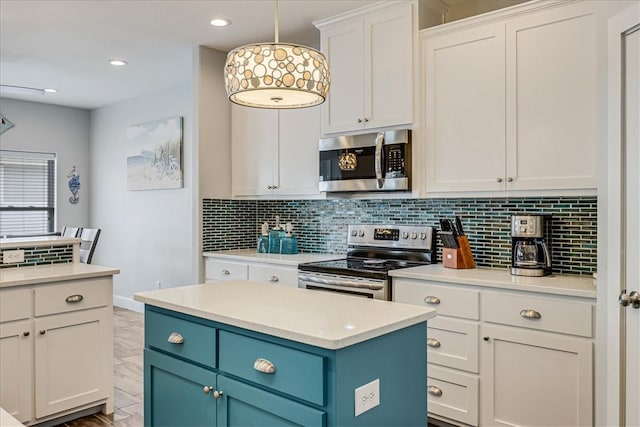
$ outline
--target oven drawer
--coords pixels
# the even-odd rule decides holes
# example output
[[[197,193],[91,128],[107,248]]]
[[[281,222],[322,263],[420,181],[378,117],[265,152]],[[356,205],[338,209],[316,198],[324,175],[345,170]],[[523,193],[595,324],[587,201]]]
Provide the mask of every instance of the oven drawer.
[[[427,306],[437,310],[438,315],[450,316],[475,320],[479,320],[479,291],[467,289],[462,289],[448,286],[436,285],[429,282],[394,278],[393,285],[393,300],[399,302]]]
[[[477,322],[438,316],[428,321],[427,339],[428,359],[429,362],[448,367],[460,369],[478,374],[478,361],[479,326]]]
[[[325,405],[325,362],[323,357],[249,337],[225,331],[220,331],[219,338],[219,370],[228,373],[319,405]],[[274,372],[268,372],[271,365]]]
[[[429,413],[467,424],[473,426],[478,426],[479,414],[479,380],[477,376],[454,371],[429,364],[427,371],[427,395],[428,403],[427,405]]]

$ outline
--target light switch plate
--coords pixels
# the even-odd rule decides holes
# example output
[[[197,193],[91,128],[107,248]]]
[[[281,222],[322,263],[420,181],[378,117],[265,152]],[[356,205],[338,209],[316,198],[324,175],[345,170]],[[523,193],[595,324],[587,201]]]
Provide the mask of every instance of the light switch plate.
[[[380,405],[380,380],[377,379],[355,389],[355,416],[357,416],[379,405]]]
[[[24,262],[24,250],[22,249],[18,249],[14,250],[6,250],[2,252],[3,256],[3,264],[7,264],[18,263]]]

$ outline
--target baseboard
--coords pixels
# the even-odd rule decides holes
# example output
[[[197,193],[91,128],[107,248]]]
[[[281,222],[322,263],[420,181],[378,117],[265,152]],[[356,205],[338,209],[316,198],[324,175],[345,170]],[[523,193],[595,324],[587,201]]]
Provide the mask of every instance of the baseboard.
[[[134,300],[130,298],[122,297],[123,296],[113,295],[113,305],[117,307],[126,309],[142,313],[144,312],[144,304],[140,302]]]

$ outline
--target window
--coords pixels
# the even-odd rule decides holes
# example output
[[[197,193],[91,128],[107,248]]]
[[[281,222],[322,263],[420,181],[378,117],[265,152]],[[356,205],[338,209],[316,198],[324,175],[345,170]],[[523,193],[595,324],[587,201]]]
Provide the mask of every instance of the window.
[[[0,235],[31,234],[42,234],[54,231],[55,183],[55,154],[0,150]]]

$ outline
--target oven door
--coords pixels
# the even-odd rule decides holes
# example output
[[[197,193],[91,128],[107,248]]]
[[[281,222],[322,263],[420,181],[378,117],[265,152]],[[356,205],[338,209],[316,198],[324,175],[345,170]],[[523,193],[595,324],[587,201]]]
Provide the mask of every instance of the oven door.
[[[380,132],[376,134],[368,134],[327,138],[321,139],[319,146],[319,190],[326,192],[379,191],[409,190],[409,140],[410,130],[398,131]]]
[[[389,280],[365,278],[354,276],[338,275],[326,273],[299,271],[298,276],[298,287],[301,288],[331,292],[382,300],[389,300],[390,295],[388,281]]]

